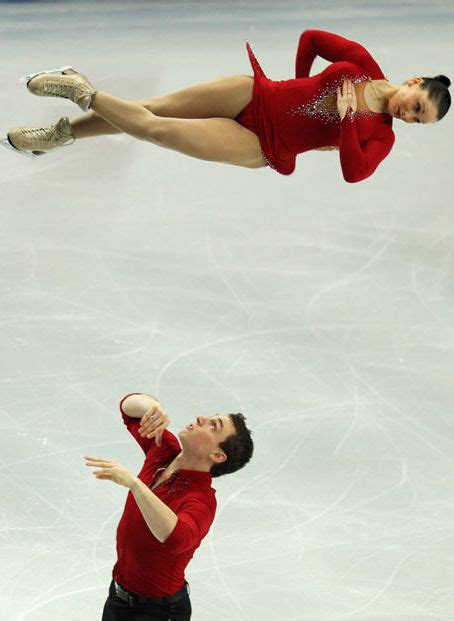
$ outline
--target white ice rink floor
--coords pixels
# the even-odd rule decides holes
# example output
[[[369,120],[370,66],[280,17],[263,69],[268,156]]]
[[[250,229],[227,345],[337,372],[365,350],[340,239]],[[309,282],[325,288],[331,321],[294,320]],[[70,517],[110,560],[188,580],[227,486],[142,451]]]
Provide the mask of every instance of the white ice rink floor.
[[[1,149],[0,304],[1,338],[0,621],[82,621],[100,619],[115,558],[115,533],[127,490],[89,476],[81,457],[87,453],[117,459],[137,473],[143,454],[120,422],[116,403],[129,390],[157,393],[178,430],[196,415],[243,411],[255,433],[256,457],[242,472],[216,480],[219,508],[216,522],[188,569],[195,621],[451,621],[454,617],[454,440],[453,137],[454,112],[436,126],[409,126],[396,121],[396,147],[371,179],[353,186],[342,181],[337,153],[309,153],[299,158],[295,174],[286,178],[269,169],[250,170],[199,161],[124,137],[96,138],[31,161]],[[98,88],[129,99],[147,98],[222,75],[251,72],[244,44],[249,39],[267,75],[275,80],[293,77],[297,39],[304,28],[322,28],[358,40],[372,52],[392,82],[416,75],[454,74],[454,5],[447,1],[394,3],[288,1],[247,2],[0,4],[1,128],[46,124],[80,111],[69,101],[33,98],[16,80],[23,73],[68,63],[85,72]]]

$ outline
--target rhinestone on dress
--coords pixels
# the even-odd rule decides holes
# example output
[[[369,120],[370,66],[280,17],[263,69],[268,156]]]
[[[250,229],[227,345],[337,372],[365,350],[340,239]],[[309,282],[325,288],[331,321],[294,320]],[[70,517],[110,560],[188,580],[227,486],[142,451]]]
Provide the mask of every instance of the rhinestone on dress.
[[[344,80],[349,79],[354,83],[358,84],[364,81],[369,81],[372,79],[367,76],[361,76],[352,79],[348,76],[342,76],[335,82],[326,87],[322,90],[311,100],[292,109],[287,112],[289,115],[296,116],[304,115],[318,119],[326,124],[334,122],[339,122],[340,117],[337,109],[331,109],[324,106],[328,97],[336,96],[337,88],[341,86]],[[349,110],[347,117],[352,122],[356,115],[363,117],[371,117],[377,113],[367,110],[358,110],[355,112]]]

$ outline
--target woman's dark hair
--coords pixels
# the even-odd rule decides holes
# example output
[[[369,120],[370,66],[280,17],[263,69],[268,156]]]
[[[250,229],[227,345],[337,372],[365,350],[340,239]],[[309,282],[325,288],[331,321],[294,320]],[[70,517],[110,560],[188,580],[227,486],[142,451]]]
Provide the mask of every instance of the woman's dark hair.
[[[211,473],[212,477],[218,477],[225,474],[234,472],[242,468],[251,459],[254,448],[250,430],[246,427],[245,418],[241,413],[235,414],[228,414],[234,425],[236,433],[232,434],[218,445],[228,458],[223,462],[214,465],[211,469]]]
[[[448,77],[443,75],[439,75],[433,78],[427,77],[422,77],[423,81],[420,86],[422,88],[428,91],[428,96],[438,107],[437,120],[443,118],[449,109],[451,104],[451,97],[448,89],[451,83]]]

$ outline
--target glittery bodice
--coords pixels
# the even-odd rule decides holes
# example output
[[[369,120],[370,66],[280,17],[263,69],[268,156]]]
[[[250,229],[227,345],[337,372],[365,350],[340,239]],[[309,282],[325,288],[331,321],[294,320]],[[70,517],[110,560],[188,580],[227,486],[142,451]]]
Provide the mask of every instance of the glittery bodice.
[[[341,121],[337,108],[337,88],[342,86],[344,80],[349,79],[356,85],[369,80],[371,76],[365,74],[361,68],[345,61],[329,65],[324,71],[311,77],[276,82],[271,91],[271,95],[279,129],[279,137],[286,149],[296,154],[327,146],[339,146]],[[346,118],[350,121],[355,121],[362,140],[366,140],[373,136],[377,126],[382,124],[382,114],[364,110],[349,111]]]
[[[337,107],[337,87],[342,88],[344,79],[349,79],[349,76],[342,76],[341,78],[318,91],[310,100],[290,109],[287,113],[294,116],[297,115],[312,117],[324,122],[335,123],[339,123],[340,119]],[[364,117],[371,117],[376,114],[368,109],[362,109],[358,108],[355,114]],[[359,84],[370,81],[370,77],[366,76],[360,76],[352,79],[353,84]]]
[[[337,90],[347,78],[357,85],[367,80],[384,79],[384,75],[375,61],[363,47],[342,37],[321,31],[305,31],[301,37],[297,55],[296,78],[278,81],[270,80],[263,71],[248,44],[248,50],[254,72],[254,86],[253,99],[237,118],[240,123],[258,135],[266,162],[282,174],[291,174],[295,167],[296,155],[303,152],[333,146],[339,148],[342,170],[346,181],[360,180],[371,174],[378,164],[388,153],[394,141],[391,117],[387,114],[374,112],[364,109],[348,113],[341,122],[337,109]],[[318,53],[331,63],[319,73],[309,77],[310,66]]]

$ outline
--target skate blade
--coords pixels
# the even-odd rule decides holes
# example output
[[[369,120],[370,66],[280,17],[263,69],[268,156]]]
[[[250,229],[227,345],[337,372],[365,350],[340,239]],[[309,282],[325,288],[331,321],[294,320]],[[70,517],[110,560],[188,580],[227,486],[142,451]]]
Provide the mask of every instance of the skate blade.
[[[9,142],[8,138],[0,138],[0,145],[8,149],[13,151],[17,154],[26,157],[31,158],[35,158],[46,153],[43,151],[23,151],[15,147]]]
[[[62,66],[62,67],[54,69],[41,71],[28,75],[19,78],[19,83],[23,83],[27,84],[30,80],[39,75],[44,74],[62,74],[65,70],[74,69],[70,66]]]

